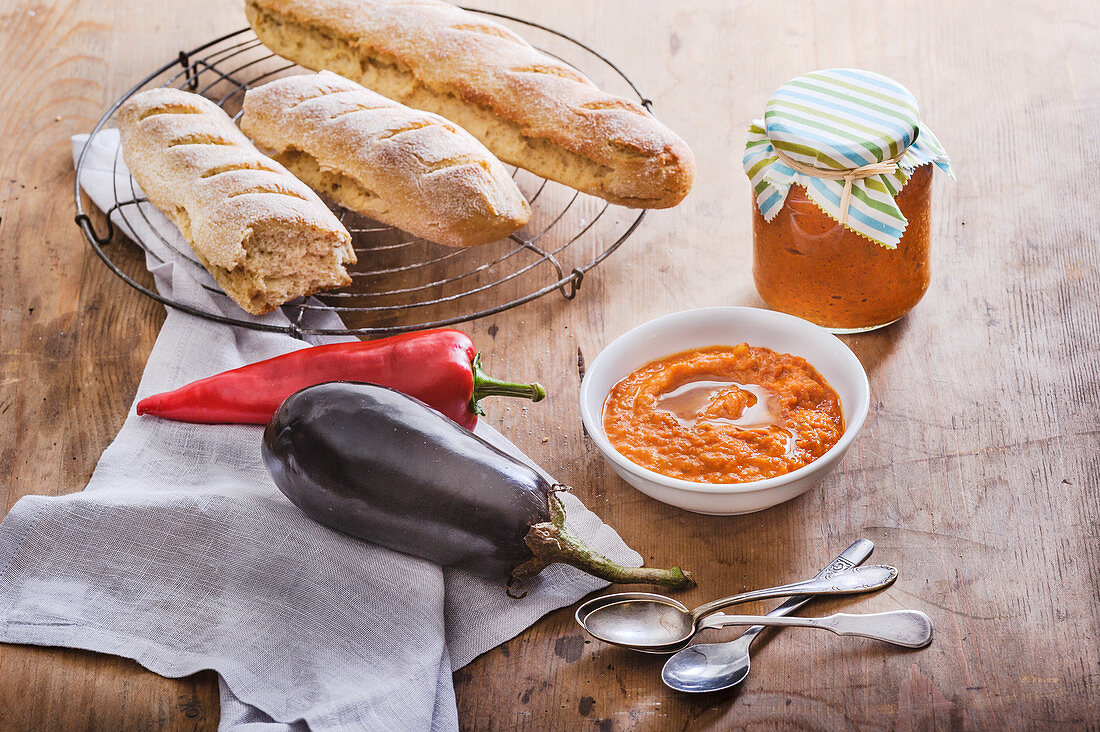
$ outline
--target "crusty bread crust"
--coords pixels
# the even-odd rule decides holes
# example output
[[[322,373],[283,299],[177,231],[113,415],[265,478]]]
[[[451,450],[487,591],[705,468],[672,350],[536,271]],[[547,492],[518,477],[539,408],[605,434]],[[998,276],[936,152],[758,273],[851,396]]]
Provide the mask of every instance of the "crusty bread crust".
[[[526,224],[531,210],[504,166],[470,134],[438,115],[403,106],[338,75],[324,72],[282,78],[246,92],[240,128],[258,145],[305,182],[346,207],[429,240],[458,248],[500,240]]]
[[[501,160],[613,202],[632,207],[664,208],[676,205],[690,190],[695,174],[694,158],[686,143],[634,102],[603,92],[575,69],[537,50],[513,32],[482,17],[436,0],[246,0],[246,13],[257,36],[273,51],[308,68],[332,70],[405,105],[439,114],[467,129]]]
[[[126,164],[148,198],[176,224],[205,267],[234,301],[251,314],[263,314],[294,298],[352,282],[343,265],[356,262],[349,233],[315,193],[276,162],[259,153],[221,108],[201,96],[168,87],[135,93],[118,111],[123,154]]]

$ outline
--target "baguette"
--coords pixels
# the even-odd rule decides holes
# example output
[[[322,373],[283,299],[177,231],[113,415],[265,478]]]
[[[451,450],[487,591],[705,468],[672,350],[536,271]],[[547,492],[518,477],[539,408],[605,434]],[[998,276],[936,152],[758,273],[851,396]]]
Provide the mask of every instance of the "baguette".
[[[421,237],[450,246],[462,247],[493,242],[512,233],[527,222],[531,210],[504,166],[470,134],[440,116],[403,106],[336,74],[325,72],[285,77],[246,92],[240,126],[243,132],[306,183],[348,208]]]
[[[176,224],[204,266],[232,299],[250,314],[263,314],[292,299],[352,282],[344,265],[356,261],[349,233],[316,194],[279,164],[259,153],[221,108],[201,96],[170,88],[156,88],[135,94],[118,110],[123,156],[130,171],[149,199]]]
[[[638,104],[604,92],[574,68],[536,49],[510,29],[438,0],[245,0],[247,17],[258,38],[274,52],[311,69],[330,69],[408,106],[440,114],[468,130],[501,160],[618,204],[632,207],[661,208],[677,205],[690,190],[696,170],[692,153],[685,143]]]

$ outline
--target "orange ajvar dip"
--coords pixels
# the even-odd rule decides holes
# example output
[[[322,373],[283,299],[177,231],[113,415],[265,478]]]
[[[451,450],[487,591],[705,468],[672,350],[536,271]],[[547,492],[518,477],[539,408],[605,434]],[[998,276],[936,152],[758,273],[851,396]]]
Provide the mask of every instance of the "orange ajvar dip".
[[[753,270],[756,289],[769,307],[804,318],[829,329],[860,329],[884,325],[899,319],[918,303],[929,286],[931,198],[933,164],[918,167],[895,200],[908,223],[898,249],[888,249],[844,227],[821,210],[800,185],[792,185],[782,209],[771,222],[765,221],[757,206],[753,205],[754,254]]]
[[[603,413],[604,432],[615,448],[632,462],[669,477],[705,483],[742,483],[783,475],[815,460],[837,442],[845,429],[839,396],[805,359],[745,344],[731,347],[715,346],[679,353],[642,366],[614,386],[605,401]]]

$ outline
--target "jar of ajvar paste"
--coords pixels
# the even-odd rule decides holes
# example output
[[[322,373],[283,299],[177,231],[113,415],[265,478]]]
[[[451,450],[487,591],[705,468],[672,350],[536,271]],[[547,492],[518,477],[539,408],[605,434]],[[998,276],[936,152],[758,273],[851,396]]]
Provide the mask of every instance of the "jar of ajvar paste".
[[[800,76],[779,87],[767,102],[763,120],[756,120],[749,129],[743,163],[754,192],[754,276],[756,288],[769,307],[807,319],[838,334],[871,330],[894,322],[916,305],[928,287],[931,186],[934,165],[953,177],[947,155],[931,130],[920,121],[916,99],[905,87],[879,74],[853,69],[829,69]]]

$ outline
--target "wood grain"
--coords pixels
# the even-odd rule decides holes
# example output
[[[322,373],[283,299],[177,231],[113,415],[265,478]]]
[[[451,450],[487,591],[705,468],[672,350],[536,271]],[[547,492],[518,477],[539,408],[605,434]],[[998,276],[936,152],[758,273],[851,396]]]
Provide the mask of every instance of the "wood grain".
[[[692,145],[700,165],[697,187],[681,207],[651,214],[625,247],[590,275],[573,303],[553,296],[465,327],[484,348],[486,370],[542,380],[552,396],[528,408],[490,403],[490,421],[564,481],[653,563],[681,563],[697,572],[701,587],[681,596],[688,605],[735,591],[808,576],[859,535],[876,541],[875,559],[901,568],[898,585],[870,599],[815,603],[813,611],[921,608],[936,622],[937,640],[925,651],[904,652],[794,629],[770,635],[754,656],[753,674],[736,692],[706,697],[677,696],[659,682],[660,661],[586,641],[564,608],[455,674],[461,723],[467,729],[924,729],[1096,728],[1100,703],[1100,418],[1100,256],[1094,219],[1100,204],[1100,78],[1100,21],[1095,3],[898,2],[886,9],[868,0],[813,3],[602,2],[515,3],[481,0],[477,6],[515,13],[574,35],[617,62],[656,103],[655,112]],[[926,299],[902,322],[881,332],[845,338],[869,371],[874,403],[864,431],[836,474],[797,500],[753,516],[725,518],[690,515],[637,494],[606,468],[581,430],[577,402],[578,364],[636,323],[677,309],[720,304],[758,304],[750,278],[749,189],[739,165],[744,129],[776,85],[806,70],[843,64],[881,71],[910,87],[959,170],[958,183],[937,182],[933,284]],[[88,130],[113,98],[175,53],[244,24],[239,6],[207,0],[183,4],[16,0],[0,12],[0,460],[4,511],[23,495],[79,491],[123,419],[163,316],[160,306],[134,293],[95,259],[72,222],[70,134]],[[216,729],[219,705],[214,675],[164,680],[125,660],[71,650],[0,646],[0,729]]]

